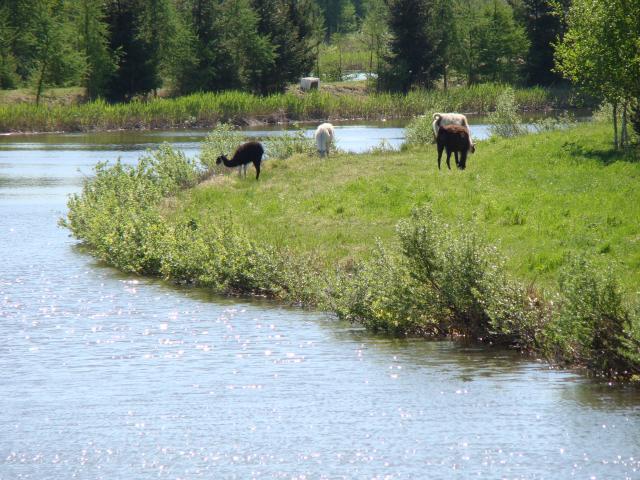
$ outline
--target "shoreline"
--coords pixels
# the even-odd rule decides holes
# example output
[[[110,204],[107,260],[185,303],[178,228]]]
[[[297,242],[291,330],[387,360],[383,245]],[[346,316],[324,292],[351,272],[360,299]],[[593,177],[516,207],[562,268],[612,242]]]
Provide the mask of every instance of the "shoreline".
[[[194,165],[166,146],[155,154],[159,172],[149,166],[101,165],[82,193],[70,199],[68,216],[62,222],[96,257],[121,270],[209,289],[224,295],[265,297],[282,303],[323,310],[374,331],[431,338],[465,336],[485,343],[514,346],[558,365],[584,367],[596,374],[640,380],[640,343],[634,293],[639,277],[632,264],[638,251],[637,203],[629,200],[638,171],[637,163],[619,153],[614,164],[601,164],[593,154],[607,149],[608,134],[605,125],[592,123],[565,130],[491,141],[472,158],[467,172],[436,170],[431,147],[426,171],[423,148],[362,155],[342,154],[326,162],[300,155],[266,164],[259,182],[216,171],[215,181],[199,183]],[[603,199],[596,208],[591,201],[593,194]],[[577,143],[587,150],[566,150]],[[168,178],[158,177],[160,171],[172,172]]]
[[[0,136],[24,135],[65,134],[135,132],[170,131],[203,130],[212,129],[221,122],[175,126],[163,126],[103,129],[96,129],[92,128],[81,130],[52,130],[34,131],[30,130],[20,131],[6,131],[0,132]],[[257,118],[244,118],[230,123],[236,128],[249,127],[272,126],[299,124],[314,124],[328,121],[338,124],[345,122],[379,122],[404,120],[409,121],[416,116],[386,116],[384,117],[353,117],[305,119],[288,119],[281,121],[262,121]],[[555,112],[563,112],[575,110],[583,110],[583,107],[561,108],[546,107],[541,109],[522,109],[517,111],[521,114],[549,114]],[[465,111],[459,112],[467,116],[487,116],[492,112]]]

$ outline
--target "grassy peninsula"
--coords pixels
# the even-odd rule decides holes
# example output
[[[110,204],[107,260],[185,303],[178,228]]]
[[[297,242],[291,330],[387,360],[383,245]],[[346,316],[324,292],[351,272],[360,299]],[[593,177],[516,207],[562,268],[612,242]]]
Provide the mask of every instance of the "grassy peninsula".
[[[307,155],[266,162],[260,181],[238,178],[236,174],[207,175],[193,162],[166,147],[134,167],[101,165],[80,196],[72,197],[66,225],[97,256],[121,269],[205,286],[221,292],[263,295],[332,311],[341,317],[393,335],[464,335],[495,343],[514,345],[563,364],[584,366],[600,374],[629,376],[640,375],[640,316],[638,312],[638,287],[640,279],[640,195],[640,165],[632,155],[611,151],[607,126],[591,123],[567,130],[482,142],[465,171],[437,171],[434,146],[356,155],[339,154],[326,160]]]
[[[407,118],[429,111],[452,111],[485,113],[493,110],[504,86],[496,84],[484,84],[443,90],[417,90],[404,94],[369,92],[365,81],[323,84],[320,90],[304,94],[293,86],[287,93],[261,96],[235,91],[228,91],[217,93],[201,93],[175,98],[156,98],[111,104],[100,100],[91,102],[62,104],[55,102],[39,105],[21,102],[8,102],[0,104],[0,133],[15,132],[73,132],[127,129],[179,128],[210,127],[222,122],[240,124],[259,122],[272,123],[293,120]],[[525,111],[570,107],[570,92],[565,89],[557,90],[534,87],[514,90],[517,102]]]

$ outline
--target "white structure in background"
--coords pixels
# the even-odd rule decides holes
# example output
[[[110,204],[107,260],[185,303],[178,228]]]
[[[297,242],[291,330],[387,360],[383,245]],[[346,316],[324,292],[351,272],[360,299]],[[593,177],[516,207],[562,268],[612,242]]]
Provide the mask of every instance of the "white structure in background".
[[[300,86],[301,90],[306,91],[313,90],[317,90],[319,89],[320,79],[316,77],[303,77],[300,81]]]

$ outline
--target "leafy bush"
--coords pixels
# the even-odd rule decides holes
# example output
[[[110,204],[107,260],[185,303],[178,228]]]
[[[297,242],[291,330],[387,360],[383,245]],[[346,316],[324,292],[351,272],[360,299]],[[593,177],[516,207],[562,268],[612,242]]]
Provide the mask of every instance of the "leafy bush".
[[[314,155],[316,150],[315,142],[313,138],[306,137],[303,130],[297,130],[293,132],[284,132],[280,135],[272,136],[265,141],[267,154],[269,158],[278,159],[285,159],[297,154]]]
[[[312,259],[296,256],[255,242],[226,216],[219,218],[214,224],[200,225],[193,218],[185,222],[171,223],[162,216],[159,208],[163,198],[195,183],[198,177],[198,169],[194,162],[165,145],[141,157],[136,167],[124,165],[119,161],[110,166],[105,163],[97,164],[95,177],[86,180],[81,193],[70,198],[67,218],[60,223],[70,229],[75,237],[84,241],[94,255],[123,271],[162,276],[177,281],[210,287],[218,292],[266,295],[297,303],[311,304],[317,301],[317,292],[322,290],[322,279],[313,266]]]
[[[413,119],[406,127],[405,132],[405,143],[409,145],[422,145],[433,144],[435,141],[432,124],[433,118],[427,115],[423,115]]]
[[[515,98],[515,93],[513,89],[509,87],[504,90],[502,94],[498,97],[495,111],[491,112],[488,117],[489,129],[491,134],[503,137],[512,137],[524,134],[528,131],[522,124],[522,120],[518,112],[518,105]]]
[[[148,174],[144,164],[134,167],[124,165],[119,162],[109,168],[106,163],[97,164],[95,178],[85,182],[81,195],[73,195],[68,202],[69,210],[68,217],[63,222],[77,238],[81,238],[95,253],[101,259],[125,271],[145,273],[153,271],[158,260],[148,255],[145,248],[144,235],[150,230],[161,228],[161,219],[155,207],[162,197],[161,188]]]
[[[640,363],[638,363],[640,339],[637,335],[637,318],[632,322],[632,312],[623,304],[623,296],[618,283],[609,269],[601,271],[583,257],[573,260],[565,270],[560,280],[560,300],[548,332],[549,340],[548,344],[555,356],[568,363],[585,365],[593,371],[614,375],[636,373],[640,373]]]
[[[196,184],[198,180],[199,174],[198,166],[194,160],[187,158],[183,152],[173,149],[169,144],[164,143],[156,150],[140,157],[138,163],[138,169],[152,181],[160,190],[160,194],[163,196],[173,195],[182,189],[190,187]]]
[[[414,209],[409,220],[401,221],[397,228],[402,253],[406,259],[410,276],[425,287],[425,293],[439,310],[439,316],[449,319],[450,327],[459,332],[478,338],[489,336],[488,318],[481,300],[486,296],[486,274],[497,262],[495,251],[481,244],[476,234],[470,229],[453,228],[439,220],[428,206]]]
[[[446,324],[439,318],[429,295],[430,291],[425,291],[410,275],[406,265],[398,254],[388,251],[379,242],[371,260],[359,266],[352,272],[343,272],[337,280],[334,289],[330,294],[332,300],[331,307],[339,318],[361,324],[371,330],[384,332],[396,335],[416,334],[433,336],[444,335],[447,330]]]
[[[483,245],[472,230],[448,226],[435,216],[428,206],[414,209],[410,218],[399,223],[397,229],[400,245],[399,252],[389,251],[379,245],[373,259],[342,280],[338,289],[336,311],[340,317],[363,324],[370,328],[403,334],[444,335],[448,333],[462,334],[477,338],[523,343],[520,339],[521,332],[528,332],[529,316],[519,317],[515,313],[518,306],[525,304],[523,293],[506,282],[502,264],[497,257],[495,249]]]

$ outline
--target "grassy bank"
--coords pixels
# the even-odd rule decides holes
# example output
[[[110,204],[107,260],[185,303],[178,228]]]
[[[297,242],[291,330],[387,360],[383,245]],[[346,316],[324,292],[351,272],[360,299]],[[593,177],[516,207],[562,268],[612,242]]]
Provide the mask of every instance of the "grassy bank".
[[[263,97],[240,92],[204,93],[171,99],[163,98],[119,104],[110,104],[100,101],[76,105],[43,105],[38,107],[25,103],[0,105],[0,132],[92,131],[97,130],[202,127],[212,126],[220,122],[243,123],[248,121],[279,122],[288,120],[401,118],[436,111],[487,112],[494,108],[498,97],[504,88],[499,85],[488,84],[464,88],[451,89],[447,91],[416,91],[405,95],[381,93],[368,93],[364,90],[324,87],[320,91],[306,94],[292,92]],[[568,92],[532,88],[516,90],[516,99],[523,109],[532,110],[567,106]]]
[[[607,126],[588,124],[570,130],[481,143],[465,171],[437,171],[434,146],[400,152],[336,156],[326,160],[304,156],[266,162],[260,181],[219,174],[184,191],[181,187],[198,183],[195,165],[168,149],[135,169],[102,167],[81,195],[71,200],[67,225],[97,256],[122,269],[196,283],[222,292],[260,294],[332,310],[343,318],[394,334],[449,335],[463,334],[491,342],[511,344],[568,365],[583,365],[598,373],[627,376],[640,373],[640,318],[636,307],[640,274],[640,193],[637,189],[640,165],[609,149]]]
[[[427,203],[449,223],[461,221],[476,224],[490,244],[498,244],[508,261],[509,271],[522,280],[547,287],[554,284],[567,256],[580,252],[594,254],[602,264],[613,263],[627,287],[640,286],[640,192],[637,187],[640,179],[640,165],[609,149],[610,135],[608,126],[589,124],[572,129],[570,136],[564,131],[482,142],[476,154],[470,156],[468,171],[437,171],[435,146],[395,153],[336,156],[327,162],[315,158],[297,157],[284,161],[266,162],[265,181],[257,184],[230,176],[217,177],[185,194],[174,214],[206,222],[212,221],[221,209],[235,213],[256,238],[276,246],[287,246],[303,252],[314,252],[329,265],[358,262],[370,255],[372,239],[393,240],[397,221],[408,217],[413,206]]]

